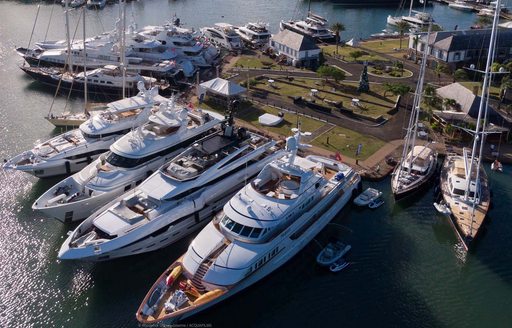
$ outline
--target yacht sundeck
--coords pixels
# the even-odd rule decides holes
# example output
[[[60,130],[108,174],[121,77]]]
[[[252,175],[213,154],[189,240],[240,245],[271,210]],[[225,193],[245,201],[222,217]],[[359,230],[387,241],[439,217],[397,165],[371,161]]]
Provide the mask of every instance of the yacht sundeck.
[[[193,240],[186,253],[177,260],[162,274],[151,288],[137,311],[136,317],[141,324],[171,323],[195,314],[229,297],[255,283],[276,270],[297,253],[315,237],[348,202],[357,189],[360,179],[359,175],[351,168],[334,160],[318,156],[300,157],[296,155],[300,133],[287,139],[288,154],[275,160],[267,165],[253,181],[244,187],[232,197],[215,217]]]
[[[37,177],[44,178],[66,174],[70,174],[79,171],[109,149],[110,145],[133,128],[139,126],[147,120],[155,103],[159,103],[167,100],[159,95],[156,89],[146,90],[140,83],[140,93],[136,96],[109,103],[106,109],[91,117],[78,128],[54,137],[49,140],[35,146],[32,150],[26,151],[10,159],[2,166],[6,169],[14,169],[32,174]]]
[[[103,154],[92,163],[79,172],[65,179],[54,186],[37,199],[32,208],[40,211],[50,217],[54,217],[62,221],[71,221],[83,219],[91,215],[93,211],[138,185],[149,176],[163,164],[181,152],[193,142],[210,131],[223,121],[223,116],[213,112],[198,110],[189,110],[182,106],[177,105],[173,101],[160,103],[158,111],[149,117],[149,121],[137,129],[130,132],[110,146],[110,152]]]
[[[263,166],[281,154],[275,146],[275,142],[264,137],[241,128],[234,129],[231,120],[223,129],[200,140],[162,167],[139,186],[112,201],[92,214],[70,234],[59,251],[59,259],[104,260],[152,251],[169,245],[205,225],[236,191],[261,170]]]

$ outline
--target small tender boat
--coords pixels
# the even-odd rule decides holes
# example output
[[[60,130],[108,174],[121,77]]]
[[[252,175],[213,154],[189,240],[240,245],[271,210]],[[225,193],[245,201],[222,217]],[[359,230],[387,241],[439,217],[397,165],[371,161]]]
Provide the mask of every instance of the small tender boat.
[[[496,171],[503,172],[503,166],[501,162],[500,162],[496,159],[491,165],[491,170]]]
[[[449,207],[442,201],[438,203],[436,202],[433,203],[434,206],[439,213],[446,215],[450,215],[451,213],[451,211]]]
[[[382,195],[382,194],[383,193],[376,189],[372,188],[367,188],[366,190],[354,199],[354,204],[360,206],[367,206],[371,202]]]
[[[380,197],[377,198],[371,201],[368,205],[369,208],[374,209],[378,208],[379,207],[383,204],[384,204],[384,200]]]
[[[347,262],[344,258],[340,258],[340,259],[331,265],[330,264],[329,270],[332,272],[338,272],[349,266],[350,262]]]
[[[317,263],[324,266],[328,266],[333,264],[341,258],[351,249],[351,245],[347,245],[337,239],[336,241],[330,243],[318,254],[317,259]]]

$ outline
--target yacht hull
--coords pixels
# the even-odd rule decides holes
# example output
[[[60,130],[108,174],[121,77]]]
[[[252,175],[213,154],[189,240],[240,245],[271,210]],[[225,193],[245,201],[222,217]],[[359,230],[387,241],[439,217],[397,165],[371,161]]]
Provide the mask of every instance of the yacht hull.
[[[396,184],[395,180],[395,176],[397,172],[399,165],[395,168],[393,173],[392,184],[392,190],[395,201],[398,201],[406,199],[413,195],[426,189],[430,186],[433,181],[435,175],[437,164],[437,155],[436,155],[426,175],[422,177],[417,183],[409,187],[399,189]]]

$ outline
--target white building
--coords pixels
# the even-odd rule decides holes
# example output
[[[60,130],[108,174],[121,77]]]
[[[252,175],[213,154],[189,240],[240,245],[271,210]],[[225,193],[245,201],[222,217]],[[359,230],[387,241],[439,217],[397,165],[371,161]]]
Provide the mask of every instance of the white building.
[[[270,46],[278,56],[285,56],[288,63],[295,66],[316,67],[319,65],[319,58],[321,50],[315,43],[314,40],[309,37],[299,34],[289,30],[284,30],[272,36],[270,42]]]

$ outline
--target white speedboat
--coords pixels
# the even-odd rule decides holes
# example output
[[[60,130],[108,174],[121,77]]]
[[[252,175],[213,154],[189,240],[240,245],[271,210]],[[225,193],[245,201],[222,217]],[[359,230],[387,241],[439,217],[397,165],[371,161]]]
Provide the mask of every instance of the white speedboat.
[[[101,154],[107,151],[114,142],[133,128],[143,124],[148,118],[155,103],[167,100],[159,95],[156,89],[147,90],[140,84],[141,92],[136,96],[109,103],[106,109],[91,117],[78,128],[59,135],[37,145],[31,150],[22,153],[5,162],[3,166],[6,169],[14,169],[32,174],[40,178],[44,178],[73,173],[79,171],[89,164]]]
[[[206,224],[212,217],[212,213],[222,208],[226,201],[249,179],[258,173],[263,166],[281,153],[274,148],[275,143],[258,134],[248,132],[243,128],[234,129],[230,123],[223,130],[205,137],[163,166],[139,186],[112,201],[92,214],[70,234],[59,251],[59,259],[104,260],[152,251],[169,245]]]
[[[271,35],[267,27],[267,24],[259,22],[257,23],[252,23],[250,22],[245,25],[237,28],[236,31],[247,45],[252,48],[259,48],[263,46],[268,46]]]
[[[317,263],[323,266],[329,266],[344,256],[351,249],[351,245],[348,245],[338,240],[337,241],[331,242],[319,253],[316,259]]]
[[[445,201],[442,201],[438,203],[436,202],[434,202],[433,205],[439,213],[443,214],[444,215],[450,216],[451,215],[451,211],[449,207],[443,202]]]
[[[231,51],[237,51],[243,49],[243,44],[239,35],[236,33],[233,25],[226,23],[217,23],[212,27],[207,27],[201,28],[201,31],[206,38],[213,43],[225,48]]]
[[[449,7],[455,9],[463,11],[474,11],[475,9],[474,7],[468,4],[464,1],[455,0],[457,1],[448,4]]]
[[[177,260],[159,277],[142,302],[136,314],[137,319],[143,324],[171,323],[199,312],[243,290],[276,270],[297,253],[315,237],[350,200],[360,181],[360,177],[352,168],[331,159],[317,156],[303,158],[295,155],[299,144],[299,135],[287,138],[288,155],[273,161],[264,168],[255,180],[248,184],[227,202],[224,208],[196,237],[191,243],[186,253]]]
[[[367,206],[370,202],[379,197],[382,195],[382,192],[376,189],[372,188],[367,188],[366,190],[356,197],[353,201],[355,205],[360,206]]]
[[[97,159],[79,172],[63,180],[51,188],[36,200],[31,208],[42,212],[47,216],[56,218],[62,221],[73,221],[83,219],[91,215],[93,211],[138,185],[166,162],[180,153],[193,142],[218,125],[224,119],[222,115],[213,112],[196,110],[190,111],[183,107],[177,105],[172,101],[160,104],[158,111],[149,117],[149,121],[137,129],[130,132],[110,146],[110,152],[103,154]]]

